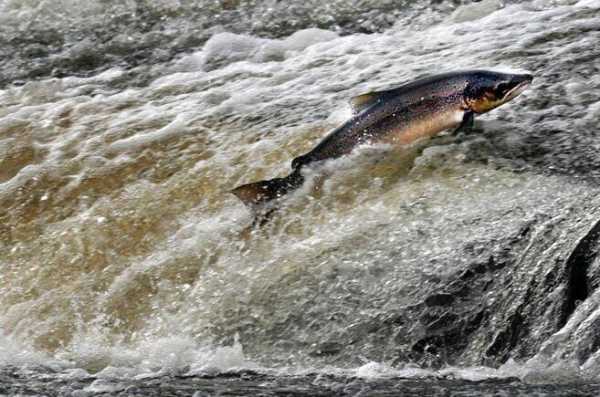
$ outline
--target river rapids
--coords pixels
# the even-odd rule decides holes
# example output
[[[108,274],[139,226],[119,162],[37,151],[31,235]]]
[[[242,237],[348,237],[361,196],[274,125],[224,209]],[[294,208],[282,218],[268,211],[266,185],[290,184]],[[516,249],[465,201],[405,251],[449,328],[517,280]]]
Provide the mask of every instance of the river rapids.
[[[0,0],[0,347],[0,395],[385,395],[594,395],[600,384],[600,98],[600,0],[468,1],[292,1]],[[515,100],[477,119],[473,132],[439,137],[401,149],[379,146],[361,147],[349,156],[330,162],[289,198],[266,227],[247,233],[253,215],[228,191],[241,184],[288,174],[291,159],[311,149],[327,132],[349,118],[348,99],[368,91],[389,88],[429,73],[476,68],[531,71],[534,84]]]

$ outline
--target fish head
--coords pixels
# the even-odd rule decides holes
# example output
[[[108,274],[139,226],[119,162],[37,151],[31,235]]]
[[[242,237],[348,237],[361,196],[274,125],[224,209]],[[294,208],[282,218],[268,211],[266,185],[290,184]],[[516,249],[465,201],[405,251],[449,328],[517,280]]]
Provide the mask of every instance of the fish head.
[[[468,79],[464,94],[464,99],[467,106],[470,110],[476,113],[485,113],[509,101],[517,96],[525,90],[531,83],[533,79],[532,75],[527,73],[519,74],[503,73],[487,71],[480,71],[475,73]]]

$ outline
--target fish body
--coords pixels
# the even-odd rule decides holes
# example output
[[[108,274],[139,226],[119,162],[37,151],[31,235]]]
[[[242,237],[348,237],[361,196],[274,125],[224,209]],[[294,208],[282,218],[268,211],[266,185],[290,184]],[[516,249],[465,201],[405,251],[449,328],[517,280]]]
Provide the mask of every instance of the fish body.
[[[352,152],[357,146],[380,143],[386,143],[394,145],[407,145],[421,139],[433,136],[447,129],[467,126],[473,122],[474,115],[484,113],[507,102],[522,92],[531,82],[533,78],[531,74],[513,74],[482,70],[473,70],[446,73],[419,79],[394,89],[361,95],[352,99],[353,115],[349,120],[329,133],[309,152],[292,160],[292,173],[286,177],[257,182],[241,186],[231,191],[246,204],[254,208],[286,194],[302,185],[304,179],[301,172],[304,167],[313,166],[323,161],[338,158]]]

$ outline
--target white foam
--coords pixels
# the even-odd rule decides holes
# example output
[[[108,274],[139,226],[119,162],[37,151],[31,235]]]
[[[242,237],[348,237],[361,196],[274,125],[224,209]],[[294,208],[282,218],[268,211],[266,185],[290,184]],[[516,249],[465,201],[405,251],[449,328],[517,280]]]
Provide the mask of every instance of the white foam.
[[[316,294],[313,283],[324,290],[332,283],[359,285],[365,295],[418,282],[424,271],[441,275],[455,271],[463,259],[455,257],[454,246],[477,235],[495,239],[511,226],[514,208],[546,212],[554,200],[575,200],[579,191],[571,180],[507,173],[483,166],[461,164],[466,152],[460,144],[428,147],[416,161],[413,174],[405,176],[389,162],[390,171],[382,177],[361,174],[362,166],[385,157],[388,146],[364,146],[352,155],[324,165],[333,175],[324,182],[319,201],[312,198],[316,176],[291,198],[288,212],[276,221],[283,224],[244,239],[233,236],[250,221],[250,214],[228,192],[234,185],[289,172],[289,159],[314,145],[324,133],[314,131],[339,124],[350,116],[346,103],[350,96],[377,87],[385,87],[444,69],[483,67],[500,50],[519,54],[525,40],[545,29],[539,25],[554,15],[570,15],[570,7],[532,13],[517,5],[481,17],[476,23],[443,23],[421,30],[397,26],[384,34],[338,36],[334,32],[306,29],[280,41],[222,32],[213,36],[200,51],[171,64],[151,85],[115,92],[109,83],[124,76],[119,69],[88,78],[49,79],[3,90],[0,96],[0,134],[37,143],[39,164],[24,165],[16,175],[0,185],[0,193],[6,197],[43,174],[52,180],[40,195],[51,224],[34,224],[39,234],[31,245],[24,241],[10,250],[16,259],[2,268],[30,263],[31,273],[63,278],[41,298],[13,304],[1,320],[19,325],[20,344],[0,340],[0,359],[9,364],[60,362],[100,372],[101,377],[140,376],[164,370],[205,373],[257,367],[241,346],[251,346],[266,362],[285,353],[307,363],[294,371],[332,371],[366,378],[452,376],[473,380],[517,376],[532,382],[549,381],[565,366],[564,382],[582,377],[577,367],[567,361],[508,363],[498,369],[484,367],[431,369],[371,362],[356,368],[322,369],[317,359],[307,358],[306,345],[324,336],[301,329],[302,342],[279,340],[275,331],[312,299],[323,299],[311,315],[315,320],[330,317],[333,306],[359,322],[371,315]],[[50,334],[63,328],[65,344],[52,356],[33,350],[35,336]],[[212,337],[233,334],[242,321],[261,330],[227,347],[213,341]],[[131,291],[143,290],[143,278],[150,286],[136,297],[147,311],[134,313],[135,319],[123,326]],[[133,254],[113,248],[149,222],[158,225],[131,246]],[[142,170],[114,182],[114,191],[102,177],[139,163]],[[95,255],[97,268],[69,274],[84,254]],[[14,272],[17,282],[2,288],[39,288],[24,272]],[[144,177],[154,167],[160,171],[173,165],[177,173],[166,181]],[[416,298],[392,292],[384,300],[400,307]],[[93,177],[99,187],[90,198],[77,190]],[[549,351],[559,355],[567,336],[557,334]],[[180,145],[175,154],[157,144],[171,140]],[[337,331],[329,320],[318,324],[328,336]],[[501,214],[493,223],[477,223],[480,215]],[[376,245],[387,240],[395,251],[393,258]],[[583,121],[597,117],[599,107],[593,103]],[[498,31],[494,25],[510,19],[515,27]],[[520,72],[520,58],[512,58],[509,72]],[[72,194],[79,200],[70,208],[60,200]],[[423,229],[430,233],[424,245],[414,241]],[[87,319],[73,332],[73,318]],[[570,94],[580,94],[580,87],[566,85]],[[591,358],[586,367],[593,373],[598,365]],[[378,279],[375,269],[384,268],[385,279]],[[365,253],[361,259],[350,255],[357,249]],[[459,221],[464,218],[473,226],[466,228]],[[49,205],[65,206],[64,214]],[[592,6],[593,2],[579,1],[578,6]],[[146,158],[164,163],[146,165]]]
[[[373,362],[369,362],[354,370],[354,375],[360,378],[371,379],[390,378],[394,377],[405,378],[424,378],[433,376],[435,372],[431,370],[419,368],[418,366],[410,365],[398,368],[395,368],[381,363]]]
[[[600,7],[600,5],[597,0],[580,0],[574,5],[577,7],[590,8],[594,8],[599,9]]]
[[[302,51],[316,44],[330,41],[338,37],[336,33],[330,31],[312,28],[295,32],[290,36],[281,40],[257,38],[245,35],[226,32],[213,35],[205,44],[201,53],[186,59],[183,63],[193,68],[201,65],[205,68],[212,64],[225,65],[241,61],[248,61],[258,63],[283,60],[288,56],[288,52]]]
[[[236,336],[233,346],[224,346],[211,349],[201,360],[197,360],[190,368],[190,374],[204,374],[214,372],[226,372],[247,369],[251,369],[255,370],[260,367],[246,359],[243,352],[243,348],[239,341],[238,337]]]
[[[0,329],[0,366],[10,365],[14,366],[37,365],[55,368],[59,368],[68,364],[67,362],[55,359],[49,354],[34,349],[6,334]]]
[[[462,22],[473,21],[481,18],[503,7],[503,2],[499,0],[484,0],[476,3],[466,4],[462,5],[456,9],[453,13],[450,18],[455,22]]]
[[[326,42],[336,39],[338,35],[332,31],[312,28],[297,31],[288,37],[281,40],[282,45],[286,50],[301,51],[311,46],[319,43]]]
[[[349,104],[346,105],[332,111],[328,117],[327,122],[333,125],[338,125],[343,123],[352,117],[352,110]]]
[[[96,393],[116,393],[122,391],[126,388],[126,385],[122,383],[111,381],[113,380],[97,379],[88,386],[83,389],[83,392]]]
[[[198,344],[192,337],[173,335],[164,337],[156,336],[149,336],[142,338],[137,344],[122,344],[111,340],[110,336],[103,334],[99,328],[94,331],[79,334],[65,350],[59,354],[60,363],[74,365],[80,368],[90,368],[94,370],[101,368],[100,372],[93,373],[95,377],[102,379],[119,379],[135,377],[140,379],[162,373],[178,373],[182,371],[195,375],[220,373],[245,369],[255,369],[259,367],[246,358],[237,336],[231,346],[213,346],[209,344]],[[86,371],[73,373],[68,369],[67,373],[76,376],[85,377]],[[49,362],[48,357],[39,356],[39,362],[45,364]],[[20,365],[20,361],[11,360],[6,363]],[[23,362],[30,363],[32,356],[26,356]]]
[[[498,379],[518,379],[527,384],[579,384],[593,381],[593,379],[585,375],[578,366],[570,362],[559,360],[552,363],[543,364],[535,360],[520,362],[510,359],[504,364],[498,368],[482,366],[464,367],[448,366],[438,369],[422,368],[414,364],[399,364],[395,366],[376,362],[369,362],[357,368],[337,368],[333,367],[317,368],[295,368],[277,369],[259,368],[257,372],[272,373],[279,375],[298,376],[316,373],[327,375],[354,377],[372,380],[393,378],[398,379],[425,379],[430,378],[457,379],[475,382]]]
[[[145,146],[161,141],[163,141],[187,133],[187,124],[195,115],[188,113],[182,113],[176,115],[174,119],[164,127],[158,130],[141,135],[136,135],[113,142],[110,146],[109,151],[119,153],[129,151],[136,151],[141,149]]]
[[[0,338],[0,364],[19,366],[34,364],[54,368],[64,379],[85,379],[92,376],[97,379],[85,390],[91,392],[113,392],[121,389],[120,379],[143,379],[167,373],[179,373],[183,371],[188,375],[209,375],[246,370],[281,376],[301,376],[314,373],[339,376],[356,377],[372,380],[390,378],[406,379],[449,378],[476,381],[516,378],[528,384],[578,384],[593,381],[599,376],[572,362],[561,360],[549,360],[539,357],[519,363],[511,359],[498,368],[481,366],[473,367],[462,367],[448,366],[437,370],[419,367],[414,364],[398,364],[394,366],[372,361],[355,368],[319,367],[315,366],[270,368],[258,365],[247,358],[237,336],[231,346],[200,345],[187,336],[149,337],[135,346],[108,343],[109,339],[98,334],[90,339],[90,334],[82,335],[71,343],[66,351],[55,357],[31,351],[7,337]],[[104,362],[102,371],[91,373],[82,368],[91,365],[94,369],[97,362]]]

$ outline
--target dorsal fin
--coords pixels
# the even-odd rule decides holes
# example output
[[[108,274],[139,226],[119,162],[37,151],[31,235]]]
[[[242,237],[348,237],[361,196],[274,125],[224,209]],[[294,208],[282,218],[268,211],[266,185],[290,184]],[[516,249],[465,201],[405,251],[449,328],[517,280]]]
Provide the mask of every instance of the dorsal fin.
[[[380,101],[386,92],[385,90],[380,92],[372,92],[356,96],[350,99],[350,103],[352,110],[353,114],[357,114],[366,109],[370,107]]]

